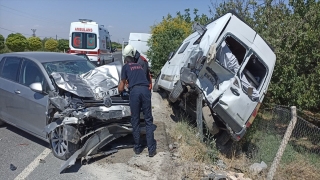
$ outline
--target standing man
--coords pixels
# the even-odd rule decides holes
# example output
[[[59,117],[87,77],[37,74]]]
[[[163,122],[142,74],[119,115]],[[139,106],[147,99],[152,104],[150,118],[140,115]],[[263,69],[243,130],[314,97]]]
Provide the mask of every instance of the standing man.
[[[147,79],[149,83],[149,89],[151,92],[152,86],[152,77],[149,69],[149,65],[147,59],[140,54],[132,45],[128,45],[124,48],[123,52],[123,56],[124,58],[128,56],[133,57],[134,61],[133,62],[141,65],[146,75]]]
[[[126,56],[124,60],[125,65],[123,67],[121,73],[121,81],[118,87],[119,92],[122,92],[127,80],[129,84],[128,88],[130,91],[130,98],[131,122],[133,129],[133,135],[135,144],[134,149],[135,154],[140,154],[142,151],[140,140],[140,110],[142,109],[144,115],[146,126],[146,135],[149,157],[153,157],[156,153],[156,142],[154,138],[154,129],[155,125],[153,123],[153,119],[151,105],[151,92],[149,89],[149,83],[143,68],[140,64],[134,63],[134,59],[130,56]]]

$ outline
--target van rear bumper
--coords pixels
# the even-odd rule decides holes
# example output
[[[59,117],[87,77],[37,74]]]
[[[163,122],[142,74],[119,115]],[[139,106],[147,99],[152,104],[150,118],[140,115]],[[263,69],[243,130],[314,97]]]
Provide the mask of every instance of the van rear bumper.
[[[213,110],[219,117],[227,127],[228,130],[229,128],[229,132],[233,140],[238,141],[243,137],[245,133],[247,128],[240,125],[234,120],[230,114],[225,111],[219,103],[217,103],[213,108]]]

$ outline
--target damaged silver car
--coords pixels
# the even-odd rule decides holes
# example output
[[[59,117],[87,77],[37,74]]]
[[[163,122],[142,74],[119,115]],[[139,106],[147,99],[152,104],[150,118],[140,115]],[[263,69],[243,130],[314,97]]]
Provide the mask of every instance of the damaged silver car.
[[[119,61],[111,63],[107,65],[96,67],[89,61],[79,56],[61,53],[37,52],[25,52],[21,53],[10,53],[0,55],[0,119],[40,138],[49,142],[54,156],[63,160],[67,160],[60,170],[62,170],[75,163],[76,159],[88,157],[101,151],[101,148],[113,140],[131,133],[129,97],[127,92],[120,94],[117,88],[119,82],[122,65]],[[141,132],[144,133],[144,123],[141,121]]]
[[[254,119],[267,91],[275,65],[276,57],[272,47],[255,31],[242,20],[236,13],[231,11],[210,23],[205,26],[195,23],[193,27],[194,32],[186,38],[176,52],[170,53],[168,60],[157,77],[154,86],[154,91],[163,90],[169,94],[169,100],[192,114],[202,114],[205,123],[210,133],[219,138],[220,144],[226,144],[231,138],[236,141],[240,140],[244,135],[248,127],[252,124]],[[196,100],[200,97],[200,101]]]

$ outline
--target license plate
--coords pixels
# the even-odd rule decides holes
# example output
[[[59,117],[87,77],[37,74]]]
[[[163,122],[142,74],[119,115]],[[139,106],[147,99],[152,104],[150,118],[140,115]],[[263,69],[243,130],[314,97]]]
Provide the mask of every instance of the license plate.
[[[115,89],[111,89],[107,91],[107,93],[110,97],[111,96],[119,95],[118,88],[113,88]]]

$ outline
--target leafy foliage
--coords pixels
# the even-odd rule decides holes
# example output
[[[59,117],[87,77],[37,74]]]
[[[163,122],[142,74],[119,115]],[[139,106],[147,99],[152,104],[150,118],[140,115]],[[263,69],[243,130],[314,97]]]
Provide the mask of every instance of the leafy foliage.
[[[12,34],[9,34],[6,40],[6,45],[11,51],[15,52],[19,52],[23,51],[27,48],[28,42],[26,38],[26,37],[19,33],[13,34],[15,33],[10,33]]]
[[[58,47],[58,41],[55,40],[51,38],[49,39],[45,42],[45,49],[46,49],[53,52],[54,51],[56,51]]]
[[[5,37],[4,39],[3,35],[0,34],[0,50],[3,50],[5,47]]]
[[[152,35],[148,42],[149,48],[147,55],[151,60],[152,65],[152,69],[156,74],[159,73],[162,67],[166,62],[171,51],[175,51],[186,37],[191,34],[192,29],[191,29],[193,21],[197,21],[202,24],[206,24],[210,19],[204,14],[200,16],[197,14],[198,10],[194,9],[194,16],[193,20],[190,13],[190,9],[186,9],[185,14],[177,13],[176,17],[172,17],[169,13],[165,18],[164,16],[160,23],[155,25],[151,27],[151,33]]]
[[[59,51],[64,51],[68,49],[69,49],[69,40],[67,39],[59,39],[58,42],[58,47],[57,47]]]
[[[38,37],[29,37],[28,40],[28,49],[32,51],[34,51],[38,50],[42,47],[42,43],[40,38]]]

